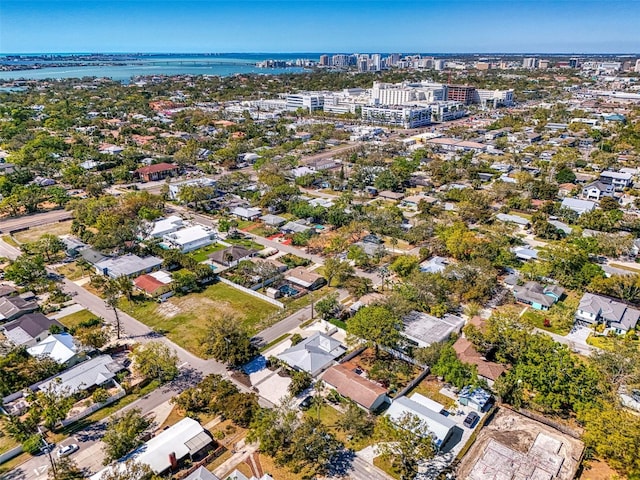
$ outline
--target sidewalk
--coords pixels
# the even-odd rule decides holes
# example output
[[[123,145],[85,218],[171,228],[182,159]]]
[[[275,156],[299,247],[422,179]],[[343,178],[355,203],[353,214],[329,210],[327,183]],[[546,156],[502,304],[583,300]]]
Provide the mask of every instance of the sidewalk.
[[[227,460],[213,471],[214,475],[220,478],[224,478],[238,466],[241,463],[245,461],[250,456],[257,451],[259,445],[255,444],[246,445],[244,438],[236,444],[237,451]]]

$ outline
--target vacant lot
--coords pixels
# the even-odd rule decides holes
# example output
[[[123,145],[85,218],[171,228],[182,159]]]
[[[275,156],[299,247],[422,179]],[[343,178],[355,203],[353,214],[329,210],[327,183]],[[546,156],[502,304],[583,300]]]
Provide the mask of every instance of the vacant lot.
[[[98,317],[88,310],[84,309],[69,315],[60,318],[59,320],[63,325],[69,329],[73,329],[83,322],[85,322],[89,320]]]
[[[255,333],[269,325],[278,309],[273,305],[221,283],[217,283],[210,286],[201,292],[179,297],[173,297],[163,304],[138,298],[131,303],[124,299],[120,302],[120,308],[155,330],[163,332],[173,341],[190,351],[202,356],[201,341],[206,331],[208,320],[227,316],[231,316],[244,325],[251,333]]]
[[[68,220],[63,222],[59,222],[32,228],[31,229],[15,233],[13,236],[18,243],[26,243],[36,241],[44,234],[65,235],[70,233],[72,220]]]
[[[91,274],[92,270],[79,266],[77,262],[73,262],[69,263],[63,264],[56,268],[58,273],[73,281],[78,280]]]

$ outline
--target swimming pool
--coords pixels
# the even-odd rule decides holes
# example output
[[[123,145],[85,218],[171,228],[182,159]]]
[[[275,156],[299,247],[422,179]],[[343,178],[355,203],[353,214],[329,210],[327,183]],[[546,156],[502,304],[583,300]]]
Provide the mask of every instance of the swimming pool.
[[[282,285],[278,290],[285,296],[289,297],[297,295],[300,291],[288,285]]]

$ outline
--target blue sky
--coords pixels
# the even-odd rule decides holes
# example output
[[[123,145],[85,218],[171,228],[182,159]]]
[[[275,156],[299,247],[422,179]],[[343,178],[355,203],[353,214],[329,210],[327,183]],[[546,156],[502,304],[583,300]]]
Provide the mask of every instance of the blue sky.
[[[178,0],[0,0],[0,53],[51,52],[391,52],[492,52],[640,53],[640,0],[449,0],[445,1],[361,0]]]

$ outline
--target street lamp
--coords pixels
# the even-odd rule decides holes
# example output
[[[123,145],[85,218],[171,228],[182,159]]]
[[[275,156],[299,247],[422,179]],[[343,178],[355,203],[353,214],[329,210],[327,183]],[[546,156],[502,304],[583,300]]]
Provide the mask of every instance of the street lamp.
[[[39,424],[38,429],[38,433],[39,433],[46,453],[47,453],[54,476],[54,478],[57,478],[57,472],[55,463],[52,454],[52,446],[47,441],[45,437],[45,432]]]

